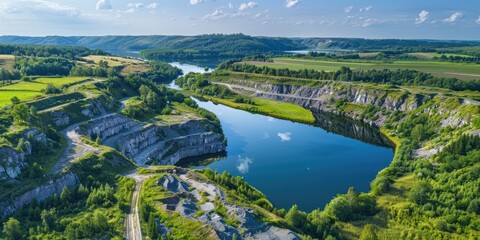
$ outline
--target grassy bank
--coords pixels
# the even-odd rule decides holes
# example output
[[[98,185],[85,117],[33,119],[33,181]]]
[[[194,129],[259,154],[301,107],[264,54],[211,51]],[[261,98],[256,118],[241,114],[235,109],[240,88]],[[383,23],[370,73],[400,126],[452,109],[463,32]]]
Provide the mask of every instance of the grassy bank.
[[[202,98],[214,102],[212,103],[220,104],[237,109],[244,110],[252,113],[256,113],[265,115],[281,119],[304,123],[311,124],[315,123],[315,119],[313,116],[312,112],[304,108],[294,104],[263,99],[261,98],[249,98],[255,104],[247,103],[238,103],[232,98],[220,98],[208,96],[200,96],[196,95]]]

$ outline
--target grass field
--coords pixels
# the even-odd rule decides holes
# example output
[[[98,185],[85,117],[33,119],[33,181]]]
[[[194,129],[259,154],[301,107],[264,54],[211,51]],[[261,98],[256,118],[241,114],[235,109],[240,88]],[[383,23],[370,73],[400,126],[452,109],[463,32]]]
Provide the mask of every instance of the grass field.
[[[294,70],[309,69],[329,71],[335,71],[339,69],[343,66],[349,67],[353,70],[370,70],[374,69],[378,70],[385,69],[395,70],[400,69],[410,69],[430,73],[436,76],[447,77],[454,77],[467,80],[472,79],[480,79],[480,66],[476,64],[469,64],[428,61],[397,61],[392,63],[378,62],[364,62],[342,61],[313,60],[307,59],[279,58],[275,58],[273,63],[265,62],[247,62],[259,66],[266,66],[274,68],[288,68]]]
[[[39,92],[45,89],[47,85],[48,84],[52,84],[55,86],[60,87],[67,84],[71,84],[77,82],[82,81],[86,79],[85,77],[64,77],[60,78],[40,78],[36,79],[33,81],[21,81],[17,83],[9,85],[2,87],[0,87],[0,91],[6,90],[23,91],[34,91]]]
[[[78,82],[88,79],[87,77],[64,77],[60,78],[39,78],[34,81],[40,83],[47,85],[45,84],[50,84],[50,83],[56,86],[61,86]]]
[[[107,61],[110,67],[114,67],[123,66],[122,73],[127,74],[139,71],[139,72],[146,71],[149,69],[147,64],[141,60],[121,57],[109,56],[104,56],[93,55],[89,56],[83,58],[86,60],[89,60],[95,62],[95,64],[99,64],[100,60]]]
[[[282,119],[305,123],[314,123],[315,119],[311,111],[294,104],[263,99],[261,98],[251,98],[255,103],[255,105],[244,103],[237,103],[232,99],[224,99],[212,97],[204,96],[206,99],[218,104],[222,104],[230,107],[256,113],[264,114],[270,116]]]
[[[0,107],[11,104],[11,100],[14,96],[18,97],[22,101],[27,101],[43,95],[42,90],[46,89],[46,85],[50,83],[58,87],[68,84],[70,84],[82,81],[86,79],[85,77],[65,77],[61,78],[39,78],[33,81],[22,81],[6,86],[0,87]]]
[[[11,98],[15,97],[14,96],[18,97],[21,101],[25,101],[30,100],[36,97],[42,96],[43,95],[39,92],[29,91],[0,91],[0,107],[11,104]]]
[[[434,57],[438,57],[439,58],[443,55],[447,56],[448,57],[452,56],[467,57],[472,57],[468,55],[458,54],[451,54],[445,53],[447,54],[433,53],[421,52],[417,52],[415,53],[409,53],[408,55],[414,56],[420,59],[426,60],[430,60],[434,58]]]
[[[13,68],[15,61],[14,62],[15,58],[14,55],[4,55],[0,54],[0,68],[3,68],[9,70],[13,69]]]

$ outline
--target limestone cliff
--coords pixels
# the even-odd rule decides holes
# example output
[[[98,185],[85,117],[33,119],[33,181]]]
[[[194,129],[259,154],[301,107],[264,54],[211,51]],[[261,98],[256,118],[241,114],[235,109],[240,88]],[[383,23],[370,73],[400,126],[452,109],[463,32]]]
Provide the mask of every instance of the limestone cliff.
[[[245,87],[252,92],[252,96],[278,101],[289,102],[312,110],[336,113],[335,101],[345,101],[353,104],[374,106],[383,109],[393,111],[397,110],[402,111],[412,110],[417,108],[433,97],[426,95],[412,94],[400,89],[386,89],[371,87],[366,87],[361,85],[344,82],[340,82],[326,81],[313,87],[308,86],[280,84],[262,83],[247,80],[233,79],[232,84],[233,89]],[[357,116],[352,112],[343,113],[353,119],[365,121],[371,125],[379,127],[384,125],[386,117],[379,113],[376,119],[370,121]]]
[[[172,165],[185,158],[217,153],[225,151],[226,146],[224,136],[214,131],[215,126],[205,120],[189,120],[185,122],[177,123],[169,125],[161,125],[140,123],[125,117],[118,114],[113,114],[107,117],[86,123],[78,128],[79,133],[91,137],[99,136],[102,140],[102,144],[115,148],[124,155],[134,160],[137,164],[144,165],[148,163],[152,163],[166,165]]]
[[[18,209],[29,204],[35,200],[40,202],[56,194],[60,195],[63,188],[67,188],[71,189],[75,187],[79,182],[78,177],[72,172],[70,171],[65,173],[60,176],[41,184],[33,189],[26,192],[19,196],[15,197],[11,199],[0,201],[0,218],[10,216]]]
[[[14,149],[8,146],[2,146],[0,149],[0,180],[4,180],[13,179],[17,178],[21,173],[21,170],[27,165],[24,161],[25,153],[21,152],[18,152]]]

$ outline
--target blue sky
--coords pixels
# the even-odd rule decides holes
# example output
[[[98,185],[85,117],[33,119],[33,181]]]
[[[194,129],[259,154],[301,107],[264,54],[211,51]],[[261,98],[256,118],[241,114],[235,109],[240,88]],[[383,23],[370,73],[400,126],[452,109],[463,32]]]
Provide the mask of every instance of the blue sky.
[[[0,0],[0,35],[27,35],[31,36],[62,35],[191,35],[210,33],[244,33],[250,35],[300,37],[352,37],[375,38],[435,39],[455,39],[480,40],[480,1],[474,0],[404,0],[400,1],[384,0],[252,0],[89,0]]]

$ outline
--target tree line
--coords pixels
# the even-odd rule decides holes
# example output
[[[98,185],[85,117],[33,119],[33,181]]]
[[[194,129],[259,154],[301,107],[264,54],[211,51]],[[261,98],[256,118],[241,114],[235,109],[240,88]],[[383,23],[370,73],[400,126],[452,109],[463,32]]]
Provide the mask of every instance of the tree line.
[[[272,68],[265,66],[257,66],[245,63],[241,64],[234,61],[228,61],[219,65],[218,69],[239,72],[260,74],[274,76],[320,80],[356,81],[361,82],[400,85],[426,86],[444,88],[456,91],[462,91],[467,90],[476,91],[480,91],[480,80],[470,80],[466,81],[455,78],[447,78],[435,77],[428,73],[420,72],[415,70],[401,69],[393,71],[388,69],[378,70],[371,70],[353,71],[348,67],[341,67],[339,70],[331,72],[311,70],[313,69],[292,70],[287,68],[281,69]]]

